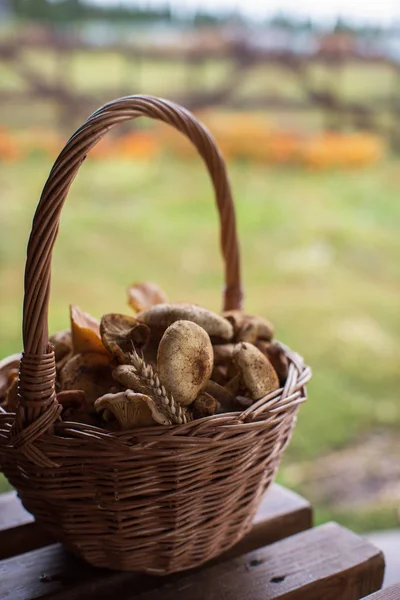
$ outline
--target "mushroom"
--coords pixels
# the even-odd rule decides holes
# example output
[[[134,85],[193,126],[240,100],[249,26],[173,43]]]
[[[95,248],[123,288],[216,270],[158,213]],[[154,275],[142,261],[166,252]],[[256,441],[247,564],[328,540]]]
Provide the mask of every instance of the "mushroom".
[[[267,342],[263,340],[259,340],[256,345],[264,355],[268,358],[275,370],[279,378],[280,384],[283,385],[287,379],[288,373],[289,364],[288,359],[281,345],[277,342]]]
[[[143,311],[148,309],[155,305],[168,302],[167,296],[159,286],[150,282],[139,282],[131,285],[128,289],[128,304],[137,312]]]
[[[164,330],[174,323],[181,320],[193,322],[201,327],[211,336],[227,340],[231,339],[233,335],[233,329],[231,324],[225,319],[219,315],[200,306],[189,304],[165,304],[159,304],[137,315],[138,320],[155,329]]]
[[[145,324],[137,322],[136,318],[120,314],[113,313],[104,315],[101,320],[100,327],[101,338],[104,345],[111,354],[120,362],[126,362],[128,353],[132,350],[132,345],[138,349],[144,348],[150,337],[150,330]]]
[[[229,392],[235,396],[238,393],[240,386],[241,381],[241,377],[240,373],[236,373],[224,386],[225,389]]]
[[[112,368],[109,355],[97,353],[85,353],[72,356],[65,364],[60,373],[60,391],[71,390],[81,390],[85,392],[88,404],[92,406],[95,400],[109,391],[112,386],[115,386],[115,382],[112,376]]]
[[[214,365],[222,365],[227,363],[231,361],[237,345],[230,343],[227,344],[217,344],[213,345],[214,361]]]
[[[214,381],[210,380],[207,383],[203,391],[209,395],[213,396],[223,408],[224,412],[227,411],[231,411],[240,410],[236,404],[235,400],[235,396],[228,390]]]
[[[82,390],[65,390],[58,393],[56,396],[58,402],[63,408],[63,417],[69,417],[76,412],[84,412],[88,407],[88,405],[85,392]]]
[[[0,405],[4,407],[8,412],[16,412],[17,407],[19,398],[18,397],[18,384],[19,386],[18,369],[10,375],[9,382],[9,387],[5,391]]]
[[[49,341],[53,344],[56,364],[68,355],[72,353],[72,338],[70,330],[63,330],[56,333],[49,338]]]
[[[71,421],[81,423],[89,424],[97,427],[101,426],[101,420],[99,415],[89,412],[91,409],[87,402],[86,395],[82,390],[66,390],[57,394],[57,401],[63,406],[62,417],[64,421]]]
[[[237,346],[239,347],[233,358],[234,363],[238,369],[241,377],[241,382],[248,391],[252,400],[258,400],[274,390],[279,388],[279,379],[271,363],[264,355],[261,351],[250,343],[244,342]]]
[[[263,339],[269,341],[273,338],[274,333],[274,329],[271,323],[261,317],[246,314],[239,310],[231,310],[223,313],[224,318],[228,320],[232,324],[234,332],[234,337],[237,342],[242,341],[251,343],[255,343],[257,339]]]
[[[146,395],[137,393],[128,390],[115,394],[107,394],[96,400],[95,405],[96,411],[102,413],[107,410],[116,418],[122,430],[128,430],[137,427],[144,427],[156,424],[166,425],[170,424],[168,418],[160,410],[153,399]]]
[[[137,391],[141,391],[144,387],[137,372],[135,368],[131,365],[124,364],[118,366],[113,370],[112,375],[115,380],[127,388]]]
[[[240,407],[240,408],[244,410],[248,408],[252,405],[254,401],[251,399],[244,396],[242,396],[238,395],[237,397],[236,395],[235,401]]]
[[[4,401],[8,391],[13,382],[18,375],[19,367],[22,354],[14,354],[7,357],[0,361],[0,405]]]
[[[192,413],[179,403],[173,396],[170,391],[165,388],[161,381],[158,373],[151,365],[146,363],[143,358],[139,356],[137,352],[133,351],[129,355],[131,361],[131,365],[121,365],[114,370],[113,375],[116,380],[132,390],[148,395],[156,401],[157,405],[162,406],[162,408],[172,424],[180,424],[189,422],[192,418]]]
[[[97,353],[107,354],[107,351],[100,337],[100,326],[99,321],[87,313],[83,311],[76,305],[71,305],[70,308],[71,332],[72,342],[72,349],[74,354]]]
[[[213,370],[210,379],[223,386],[227,383],[228,379],[227,374],[227,367],[223,365],[218,365],[213,367]]]
[[[246,318],[243,322],[242,326],[241,326],[236,335],[236,339],[238,342],[242,341],[244,342],[255,343],[258,338],[258,325],[256,320],[252,318]]]
[[[216,399],[212,396],[206,392],[202,392],[195,400],[192,405],[193,411],[193,415],[194,419],[198,419],[216,414],[218,411],[218,403]]]
[[[194,322],[185,320],[178,320],[168,327],[161,340],[158,351],[157,362],[157,369],[161,382],[173,396],[177,402],[184,406],[191,404],[209,379],[213,368],[213,352],[210,339],[205,330]]]
[[[52,343],[54,350],[57,376],[66,362],[72,355],[72,338],[70,330],[63,330],[56,333],[50,337],[50,342]]]

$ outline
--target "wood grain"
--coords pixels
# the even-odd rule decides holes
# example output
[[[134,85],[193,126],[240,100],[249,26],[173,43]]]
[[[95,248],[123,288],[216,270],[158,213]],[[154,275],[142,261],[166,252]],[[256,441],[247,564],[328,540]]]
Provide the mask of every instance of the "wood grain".
[[[363,599],[364,600],[400,600],[400,583],[383,590],[381,590]]]
[[[224,558],[238,556],[306,529],[312,527],[312,509],[310,503],[298,495],[274,483],[265,495],[257,513],[253,527],[245,537],[233,548],[222,557]],[[25,511],[15,493],[11,492],[0,496],[0,559],[4,559],[54,543],[55,540],[33,521],[32,515]]]
[[[311,528],[313,523],[313,516],[311,504],[306,500],[297,494],[275,483],[266,494],[256,515],[253,526],[247,535],[233,548],[220,557],[218,561],[242,555],[305,530]]]
[[[5,600],[48,599],[67,600],[108,600],[113,597],[123,600],[272,600],[356,600],[380,588],[382,581],[384,565],[381,553],[368,542],[336,524],[328,524],[293,536],[246,555],[188,573],[161,578],[95,569],[66,554],[59,544],[50,546],[0,562],[0,599]]]
[[[154,592],[147,592],[139,595],[140,600],[172,600],[176,598],[183,600],[216,600],[222,598],[248,600],[357,600],[364,595],[379,589],[382,583],[384,568],[383,555],[373,545],[335,523],[330,523],[320,527],[301,533],[245,556],[202,571],[195,575],[182,577],[173,585],[167,585]]]

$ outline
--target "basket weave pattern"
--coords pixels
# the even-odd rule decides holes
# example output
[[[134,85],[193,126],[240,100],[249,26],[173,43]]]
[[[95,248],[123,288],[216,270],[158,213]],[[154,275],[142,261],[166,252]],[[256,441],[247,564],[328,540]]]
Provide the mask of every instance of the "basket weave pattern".
[[[61,210],[71,183],[88,152],[112,126],[128,119],[147,116],[169,123],[188,137],[202,156],[212,180],[221,223],[221,247],[225,265],[224,309],[241,308],[242,294],[234,209],[224,163],[209,133],[187,111],[167,101],[145,96],[131,96],[108,104],[92,115],[71,138],[57,159],[44,188],[34,219],[27,255],[23,325],[24,352],[20,367],[18,408],[16,414],[0,412],[0,466],[19,494],[27,510],[33,513],[38,521],[71,550],[96,566],[163,574],[184,570],[201,564],[233,546],[249,530],[263,493],[273,479],[284,449],[291,436],[299,404],[306,399],[305,386],[311,374],[299,356],[287,349],[289,373],[285,386],[273,392],[243,412],[216,415],[178,426],[159,426],[114,433],[85,424],[61,421],[55,390],[55,365],[53,349],[49,343],[47,325],[52,250],[57,236]]]

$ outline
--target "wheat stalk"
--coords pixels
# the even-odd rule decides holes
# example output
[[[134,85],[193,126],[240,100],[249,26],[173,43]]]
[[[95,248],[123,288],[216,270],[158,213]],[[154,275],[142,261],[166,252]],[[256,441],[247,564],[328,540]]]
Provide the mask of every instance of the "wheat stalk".
[[[186,408],[180,405],[162,384],[157,373],[151,365],[146,363],[139,355],[135,349],[129,355],[130,361],[142,385],[153,398],[157,402],[167,415],[171,422],[175,424],[183,424],[192,420],[193,416]]]

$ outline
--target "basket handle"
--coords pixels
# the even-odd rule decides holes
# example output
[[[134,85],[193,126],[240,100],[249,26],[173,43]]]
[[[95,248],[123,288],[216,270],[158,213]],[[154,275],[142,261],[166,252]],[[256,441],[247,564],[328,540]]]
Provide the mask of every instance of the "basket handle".
[[[224,161],[213,139],[204,126],[197,121],[191,113],[176,104],[156,97],[137,95],[118,99],[105,105],[90,116],[87,120],[72,136],[56,160],[45,185],[35,214],[27,251],[23,320],[23,335],[24,351],[20,368],[20,410],[16,417],[21,429],[30,423],[43,420],[42,426],[55,419],[57,404],[55,397],[55,368],[53,351],[48,338],[48,310],[50,287],[52,251],[58,232],[61,211],[70,186],[89,151],[112,127],[127,120],[145,116],[167,123],[185,135],[194,145],[203,159],[211,177],[220,218],[220,242],[225,265],[225,283],[223,305],[225,310],[240,308],[242,301],[239,255],[234,208]],[[39,433],[35,426],[34,438]]]

